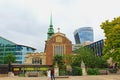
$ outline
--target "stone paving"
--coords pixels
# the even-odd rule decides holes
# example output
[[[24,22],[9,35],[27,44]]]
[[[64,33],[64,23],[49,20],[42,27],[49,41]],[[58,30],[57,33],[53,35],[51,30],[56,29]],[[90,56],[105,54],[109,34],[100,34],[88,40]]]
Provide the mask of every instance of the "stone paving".
[[[58,78],[55,80],[120,80],[120,75],[100,75],[98,76],[69,76],[69,78]],[[0,77],[0,80],[51,80],[46,77]]]

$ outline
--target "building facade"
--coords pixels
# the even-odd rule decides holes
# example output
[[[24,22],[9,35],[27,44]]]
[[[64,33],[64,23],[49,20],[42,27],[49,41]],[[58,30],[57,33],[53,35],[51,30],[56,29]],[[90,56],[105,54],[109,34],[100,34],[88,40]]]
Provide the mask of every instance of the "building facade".
[[[31,52],[33,52],[37,49],[27,46],[23,45],[19,45],[13,42],[2,37],[0,37],[0,56],[1,60],[0,58],[0,64],[5,64],[5,60],[4,59],[6,55],[11,53],[15,55],[16,59],[16,63],[18,63],[23,64],[25,59],[26,53]]]
[[[54,30],[52,22],[52,15],[50,18],[50,24],[47,34],[47,40],[45,42],[45,46],[44,53],[46,53],[46,65],[53,65],[53,59],[55,55],[61,55],[61,56],[65,54],[71,54],[72,52],[72,42],[64,35],[66,34],[61,33],[59,28],[58,27],[58,32],[56,33],[54,33]]]
[[[65,36],[65,34],[58,32],[54,34],[53,34],[50,39],[49,39],[45,42],[45,46],[46,60],[46,65],[52,65],[53,63],[53,59],[55,55],[61,55],[61,56],[65,54],[71,54],[72,52],[72,44],[70,40]]]
[[[87,47],[92,50],[95,54],[97,56],[102,56],[103,49],[104,45],[104,40],[103,39],[98,41],[97,41],[89,45],[85,46],[86,47]]]
[[[82,45],[80,44],[73,44],[72,47],[72,51],[74,51],[82,47]]]
[[[85,42],[90,41],[88,42],[93,42],[94,41],[94,37],[93,30],[91,27],[84,27],[80,28],[74,31],[74,36],[76,44],[83,44]]]
[[[26,59],[24,63],[25,64],[33,64],[46,65],[46,54],[41,52],[42,53],[36,53],[38,52],[34,53],[27,53],[26,55]]]
[[[88,45],[83,45],[85,46],[81,45],[83,46],[77,46],[77,49],[76,47],[73,51],[72,50],[73,54],[78,54],[79,53],[78,50],[79,48],[84,47],[89,48],[95,55],[96,56],[102,56],[103,53],[104,41],[103,39],[92,43]]]

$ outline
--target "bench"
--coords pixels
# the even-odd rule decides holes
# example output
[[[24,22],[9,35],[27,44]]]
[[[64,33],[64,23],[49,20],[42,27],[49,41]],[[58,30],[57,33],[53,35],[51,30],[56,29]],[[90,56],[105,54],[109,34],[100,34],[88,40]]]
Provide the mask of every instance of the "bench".
[[[108,71],[106,70],[99,70],[100,75],[108,75]]]
[[[28,77],[38,77],[38,72],[29,72],[28,75]]]
[[[69,78],[69,76],[55,76],[55,78]]]

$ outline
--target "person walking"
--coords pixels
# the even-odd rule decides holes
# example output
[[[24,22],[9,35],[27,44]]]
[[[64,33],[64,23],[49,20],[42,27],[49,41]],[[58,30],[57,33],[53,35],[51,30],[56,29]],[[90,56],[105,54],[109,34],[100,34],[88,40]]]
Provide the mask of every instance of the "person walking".
[[[51,72],[50,68],[47,72],[47,77],[48,79],[46,80],[50,80],[51,76]]]
[[[51,71],[51,80],[55,80],[54,71],[54,69],[52,67],[50,73]]]

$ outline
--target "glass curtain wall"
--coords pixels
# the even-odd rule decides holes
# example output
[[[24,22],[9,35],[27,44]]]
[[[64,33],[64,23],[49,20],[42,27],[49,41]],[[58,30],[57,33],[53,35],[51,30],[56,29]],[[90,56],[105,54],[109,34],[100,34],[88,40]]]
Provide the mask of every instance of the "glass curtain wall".
[[[26,53],[30,52],[28,53],[33,52],[37,49],[34,49],[34,48],[22,45],[19,45],[4,38],[0,37],[0,64],[5,64],[4,58],[7,54],[11,54],[11,53],[15,55],[16,59],[16,63],[18,63],[23,64],[25,59]]]

